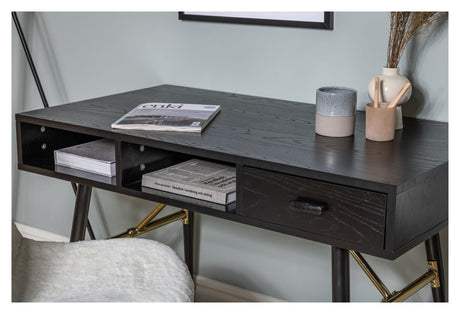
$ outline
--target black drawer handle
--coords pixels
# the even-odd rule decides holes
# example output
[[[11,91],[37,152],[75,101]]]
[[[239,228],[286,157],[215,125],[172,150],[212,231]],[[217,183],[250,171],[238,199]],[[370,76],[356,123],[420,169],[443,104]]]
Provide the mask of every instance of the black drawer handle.
[[[321,215],[327,208],[327,203],[317,201],[308,199],[296,199],[298,200],[293,200],[289,201],[289,209],[300,212],[312,214],[317,215]]]

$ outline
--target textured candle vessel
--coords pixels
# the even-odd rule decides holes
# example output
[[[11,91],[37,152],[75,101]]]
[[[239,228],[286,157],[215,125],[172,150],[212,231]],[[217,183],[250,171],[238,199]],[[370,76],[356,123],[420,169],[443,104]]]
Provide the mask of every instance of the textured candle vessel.
[[[315,130],[317,134],[326,136],[341,137],[350,136],[354,134],[355,116],[356,111],[357,93],[354,89],[343,87],[322,87],[317,90],[316,95],[316,117]]]

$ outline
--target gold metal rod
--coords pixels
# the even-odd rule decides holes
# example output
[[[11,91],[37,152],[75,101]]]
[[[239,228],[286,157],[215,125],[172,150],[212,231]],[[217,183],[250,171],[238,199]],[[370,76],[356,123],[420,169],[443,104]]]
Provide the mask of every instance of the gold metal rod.
[[[351,250],[349,251],[355,260],[365,273],[378,290],[384,298],[385,299],[387,299],[391,294],[390,292],[371,267],[360,253]]]
[[[151,213],[144,218],[135,229],[135,232],[138,232],[148,224],[166,205],[167,204],[162,204],[160,203],[153,209]]]
[[[182,222],[184,225],[188,225],[189,223],[189,216],[190,214],[188,210],[184,209],[181,209],[186,213],[186,217],[182,219]]]
[[[173,222],[183,219],[187,217],[187,213],[186,210],[181,210],[179,211],[161,218],[156,221],[149,223],[146,227],[141,230],[139,234],[142,234],[147,232],[158,228]]]
[[[106,238],[107,239],[125,238],[127,238],[134,237],[133,232],[134,228],[131,228],[126,231],[116,235]]]
[[[428,261],[428,269],[435,272],[437,275],[435,279],[431,282],[431,287],[434,288],[440,288],[441,286],[440,280],[439,277],[439,271],[437,261]]]
[[[437,273],[433,270],[429,270],[400,291],[396,292],[388,299],[383,301],[390,302],[402,302],[414,294],[419,290],[432,281],[437,277]]]
[[[114,236],[110,237],[110,239],[119,238],[132,238],[163,226],[175,221],[186,218],[187,214],[185,210],[182,210],[169,215],[168,215],[150,223],[142,229],[137,232],[133,232],[132,228],[124,232]]]

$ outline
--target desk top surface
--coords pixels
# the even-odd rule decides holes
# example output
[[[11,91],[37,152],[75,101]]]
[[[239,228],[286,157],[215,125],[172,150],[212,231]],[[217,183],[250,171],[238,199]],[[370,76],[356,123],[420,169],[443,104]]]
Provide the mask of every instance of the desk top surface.
[[[315,134],[315,106],[310,104],[168,85],[154,87],[17,114],[17,119],[111,138],[140,143],[189,154],[299,175],[322,180],[385,192],[400,192],[412,186],[419,177],[448,162],[448,130],[447,123],[405,118],[403,129],[396,132],[395,140],[390,142],[374,142],[365,139],[365,116],[363,112],[357,112],[355,136],[340,138],[325,137]],[[217,104],[222,106],[222,110],[200,135],[174,132],[160,132],[111,129],[110,124],[139,104],[147,102],[167,102]]]

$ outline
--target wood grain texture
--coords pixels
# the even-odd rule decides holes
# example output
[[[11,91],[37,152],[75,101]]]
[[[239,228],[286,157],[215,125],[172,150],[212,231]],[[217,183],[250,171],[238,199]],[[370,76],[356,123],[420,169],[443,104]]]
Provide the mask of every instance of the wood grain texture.
[[[386,200],[386,194],[377,193],[323,182],[290,175],[281,174],[249,167],[245,167],[243,171],[243,185],[242,206],[237,208],[237,213],[242,215],[320,235],[328,239],[327,243],[335,245],[335,240],[346,239],[349,243],[348,249],[359,246],[360,251],[384,247]],[[325,209],[320,215],[292,209],[289,205],[290,200],[306,199],[326,204]]]
[[[446,123],[408,119],[404,121],[404,129],[396,132],[396,137],[393,142],[385,143],[374,142],[366,140],[364,134],[364,113],[357,112],[355,136],[348,138],[332,138],[315,135],[315,106],[302,103],[167,85],[160,86],[33,111],[17,115],[18,120],[40,122],[64,128],[132,142],[136,142],[178,152],[185,153],[294,174],[299,174],[312,178],[385,192],[399,192],[411,187],[412,183],[411,179],[447,162],[447,127]],[[222,111],[201,134],[192,134],[160,132],[112,130],[110,124],[137,105],[146,102],[175,102],[217,104],[222,106]]]
[[[365,139],[364,112],[357,112],[355,136],[341,138],[323,137],[315,134],[315,106],[302,103],[168,85],[154,87],[17,114],[18,156],[18,168],[25,170],[137,197],[165,203],[210,215],[349,249],[353,249],[381,257],[394,259],[441,230],[447,225],[448,129],[446,123],[404,118],[404,129],[396,132],[394,142],[374,142]],[[141,190],[140,180],[143,173],[161,166],[153,159],[159,149],[178,158],[198,157],[231,164],[237,167],[237,202],[230,207],[220,208],[187,198]],[[222,110],[201,134],[123,130],[112,130],[110,124],[139,104],[147,102],[167,102],[217,104],[222,106]],[[107,138],[116,140],[117,163],[117,185],[55,172],[52,150],[98,138]],[[286,202],[291,197],[319,197],[333,206],[321,219],[301,217],[286,210]],[[42,143],[47,143],[48,150],[41,149]],[[140,144],[145,146],[144,153],[139,150]],[[139,168],[141,162],[145,167],[144,171]],[[39,131],[45,125],[46,132]],[[276,195],[276,189],[283,192]]]
[[[395,224],[393,243],[394,249],[397,249],[413,240],[418,236],[434,228],[442,226],[446,222],[448,215],[448,180],[443,174],[448,172],[448,165],[446,164],[439,169],[435,169],[425,176],[416,179],[416,186],[397,195],[396,200],[396,206],[394,218]]]

